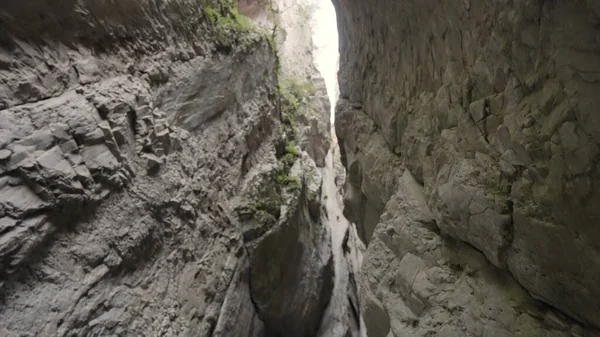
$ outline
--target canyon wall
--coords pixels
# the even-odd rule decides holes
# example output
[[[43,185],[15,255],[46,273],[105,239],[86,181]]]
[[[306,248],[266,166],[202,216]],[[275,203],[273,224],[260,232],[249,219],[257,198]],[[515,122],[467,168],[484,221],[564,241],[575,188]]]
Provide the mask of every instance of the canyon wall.
[[[276,32],[256,26],[236,10],[234,2],[210,0],[126,0],[118,1],[62,0],[53,2],[8,0],[0,3],[0,336],[290,336],[307,337],[315,335],[332,294],[334,274],[330,232],[323,211],[321,170],[329,145],[329,134],[318,132],[318,124],[328,125],[328,106],[323,106],[324,89],[310,81],[282,81]],[[243,1],[239,9],[259,18],[268,14],[261,2]]]
[[[394,1],[335,0],[340,37],[340,101],[336,110],[336,130],[347,175],[345,186],[345,215],[359,225],[359,234],[368,244],[362,272],[361,305],[369,336],[599,336],[600,319],[600,227],[598,223],[600,195],[598,170],[600,131],[600,2],[594,0]]]

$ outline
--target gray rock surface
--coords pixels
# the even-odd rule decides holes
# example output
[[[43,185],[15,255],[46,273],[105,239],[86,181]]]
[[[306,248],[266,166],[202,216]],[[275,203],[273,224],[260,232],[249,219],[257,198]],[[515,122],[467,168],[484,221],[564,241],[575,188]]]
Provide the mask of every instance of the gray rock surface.
[[[306,86],[312,94],[304,99],[304,107],[301,111],[302,127],[298,129],[299,137],[299,142],[316,162],[319,167],[324,167],[327,153],[331,147],[330,122],[330,104],[324,80],[314,64],[314,57],[313,53],[314,47],[312,39],[313,33],[311,22],[311,17],[315,8],[317,0],[274,0],[272,1],[278,20],[278,28],[277,38],[281,63],[281,81]]]
[[[317,170],[307,146],[293,147],[300,155],[285,159],[289,169],[284,180],[272,179],[271,183],[284,184],[293,179],[297,185],[277,187],[282,199],[275,205],[277,216],[253,222],[254,229],[236,212],[242,199],[248,202],[249,182],[281,165],[280,148],[289,136],[281,120],[280,98],[277,89],[277,58],[266,36],[243,25],[224,2],[187,0],[167,1],[128,0],[106,3],[91,1],[22,2],[10,0],[0,5],[0,336],[22,336],[312,336],[331,295],[333,272],[330,234],[319,216],[321,176],[308,174]],[[264,295],[277,288],[276,302]],[[281,272],[282,279],[270,277]]]
[[[363,312],[371,337],[392,335],[487,336],[593,336],[600,327],[600,247],[598,240],[598,183],[597,108],[599,101],[600,6],[598,1],[384,1],[335,0],[340,34],[340,99],[336,114],[336,130],[348,175],[346,180],[345,215],[358,223],[360,236],[369,243],[363,270]],[[422,195],[420,208],[397,205],[411,205],[417,189]],[[409,191],[405,178],[412,175]]]
[[[327,219],[322,217],[321,196],[322,178],[313,160],[306,153],[290,169],[289,177],[301,183],[301,186],[290,185],[282,188],[276,180],[282,175],[277,164],[271,166],[260,164],[264,169],[249,174],[243,188],[241,207],[238,212],[244,234],[245,246],[250,258],[250,290],[259,315],[265,323],[266,336],[314,336],[332,294],[334,269],[332,255],[330,234],[327,229]]]
[[[332,150],[327,154],[326,165],[322,170],[324,183],[322,191],[325,206],[324,221],[328,221],[331,232],[333,256],[335,269],[335,281],[331,301],[324,315],[316,337],[334,337],[338,336],[349,337],[356,337],[361,336],[361,329],[364,325],[360,316],[360,302],[358,298],[358,285],[356,281],[359,273],[365,248],[358,238],[355,227],[343,215],[342,209],[343,205],[341,196],[338,192],[339,187],[335,182],[335,166]]]

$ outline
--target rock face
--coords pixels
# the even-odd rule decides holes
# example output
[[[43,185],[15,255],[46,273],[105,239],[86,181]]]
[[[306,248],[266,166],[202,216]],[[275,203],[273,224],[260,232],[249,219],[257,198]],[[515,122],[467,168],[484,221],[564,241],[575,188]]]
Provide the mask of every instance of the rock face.
[[[340,100],[336,113],[336,129],[348,175],[346,180],[345,215],[359,224],[359,235],[370,244],[364,261],[362,303],[369,336],[525,336],[597,336],[600,323],[600,254],[598,212],[600,173],[595,164],[600,158],[598,146],[600,54],[599,1],[384,1],[335,0],[340,34]]]
[[[325,202],[325,215],[330,226],[331,230],[333,256],[335,269],[335,279],[332,297],[320,325],[317,337],[350,337],[361,336],[361,329],[364,325],[360,316],[360,303],[358,299],[358,285],[356,281],[360,268],[365,248],[358,238],[354,225],[348,222],[342,213],[343,202],[341,196],[338,192],[339,188],[335,181],[336,172],[334,168],[333,148],[326,157],[326,167],[322,168],[323,176],[323,198]]]
[[[311,336],[316,330],[332,292],[333,275],[331,239],[321,216],[321,177],[308,145],[292,141],[296,134],[288,120],[293,119],[297,128],[309,128],[282,99],[278,89],[279,63],[270,37],[256,29],[226,1],[166,1],[127,0],[114,2],[75,1],[9,1],[0,5],[0,336]],[[257,193],[266,190],[276,196]]]
[[[266,336],[314,336],[326,306],[330,300],[333,284],[333,274],[332,255],[329,232],[323,224],[320,204],[322,179],[313,160],[305,153],[289,170],[289,186],[282,188],[279,182],[283,173],[280,165],[272,158],[272,165],[261,164],[260,169],[249,173],[243,189],[241,205],[236,211],[241,219],[245,245],[250,257],[250,287],[253,301],[261,317],[265,323]]]
[[[274,10],[278,18],[278,29],[277,38],[281,63],[281,83],[293,92],[299,89],[308,91],[312,93],[311,97],[307,98],[299,116],[302,120],[303,127],[298,129],[299,142],[315,160],[319,167],[324,167],[326,155],[330,148],[330,104],[324,80],[314,64],[311,18],[318,0],[278,0],[273,2]]]

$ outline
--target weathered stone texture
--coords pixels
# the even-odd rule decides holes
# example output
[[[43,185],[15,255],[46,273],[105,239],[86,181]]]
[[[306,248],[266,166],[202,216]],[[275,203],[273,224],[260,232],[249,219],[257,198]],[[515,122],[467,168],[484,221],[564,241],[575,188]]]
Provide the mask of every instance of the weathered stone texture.
[[[408,240],[391,237],[381,229],[388,222],[381,220],[367,253],[364,277],[378,268],[391,268],[405,274],[404,267],[415,269],[413,288],[383,288],[394,295],[379,295],[379,302],[370,306],[370,312],[389,313],[394,335],[401,335],[393,320],[413,317],[417,327],[444,326],[438,333],[445,336],[479,335],[490,336],[517,335],[552,334],[559,336],[566,332],[546,332],[564,324],[551,326],[552,319],[515,309],[516,301],[529,309],[533,297],[544,302],[589,328],[574,328],[573,335],[593,335],[589,327],[600,328],[600,253],[598,217],[598,161],[600,69],[600,3],[594,0],[550,1],[351,1],[335,1],[340,35],[340,75],[341,100],[336,111],[336,127],[347,171],[347,207],[362,211],[351,217],[360,223],[368,241],[381,213],[389,211],[392,195],[403,192],[397,184],[405,167],[423,187],[424,197],[432,215],[422,227],[424,237]],[[432,268],[448,268],[447,253],[440,249],[434,254],[418,250],[432,236],[441,240],[437,232],[474,247],[494,266],[504,271],[487,271],[489,266],[475,267],[477,276],[472,295],[501,292],[507,283],[517,290],[516,282],[528,292],[511,291],[511,297],[486,295],[500,306],[509,305],[512,319],[500,325],[477,327],[481,320],[501,320],[501,314],[487,315],[474,314],[477,319],[456,324],[457,314],[435,297],[446,294]],[[384,254],[379,239],[399,250],[384,263],[368,259]],[[467,282],[472,282],[466,273],[447,269],[448,277]],[[480,307],[474,302],[463,302],[456,308],[473,311]],[[424,317],[434,317],[439,323],[426,322]],[[378,289],[373,280],[371,291]]]
[[[322,179],[314,162],[306,153],[291,169],[290,177],[303,181],[303,188],[286,188],[263,198],[255,196],[256,190],[273,184],[273,176],[262,174],[251,178],[245,187],[243,196],[250,202],[257,201],[266,208],[275,201],[266,198],[282,198],[274,202],[282,204],[278,219],[273,219],[272,227],[257,239],[255,235],[245,235],[245,244],[250,257],[250,285],[253,300],[265,325],[267,336],[315,336],[316,332],[332,293],[334,268],[332,258],[331,241],[320,202],[321,197]],[[260,215],[254,214],[254,221]]]
[[[299,194],[276,207],[294,209],[290,216],[277,219],[282,225],[260,229],[252,243],[265,246],[271,260],[249,248],[244,225],[234,213],[248,177],[268,169],[262,165],[275,157],[283,135],[277,92],[276,55],[265,37],[251,31],[235,30],[235,36],[221,41],[222,31],[205,17],[202,6],[217,6],[218,1],[54,1],[8,1],[0,3],[0,336],[224,336],[257,337],[273,335],[271,326],[278,325],[282,331],[297,331],[296,336],[310,336],[317,326],[332,289],[331,243],[323,221],[307,221],[306,215],[320,207],[320,194]],[[298,295],[279,298],[279,306],[303,310],[265,313],[259,291],[252,284],[265,275],[255,273],[268,261],[267,270],[289,269],[290,275],[309,274],[311,282],[267,282],[265,286]],[[294,160],[300,191],[310,191],[320,184],[319,175],[310,180],[303,175],[317,164],[300,148],[304,160]],[[303,254],[284,255],[284,261],[272,260],[282,249],[295,249]],[[290,226],[303,234],[278,241],[271,238],[284,235]]]
[[[319,167],[325,167],[325,158],[331,146],[330,123],[330,104],[324,80],[313,62],[313,27],[311,27],[311,18],[315,9],[317,0],[272,0],[272,6],[277,16],[279,29],[276,35],[281,63],[281,82],[291,81],[299,83],[311,83],[314,90],[313,94],[303,100],[306,108],[301,109],[300,117],[303,125],[298,131],[299,137],[299,142],[316,162]]]

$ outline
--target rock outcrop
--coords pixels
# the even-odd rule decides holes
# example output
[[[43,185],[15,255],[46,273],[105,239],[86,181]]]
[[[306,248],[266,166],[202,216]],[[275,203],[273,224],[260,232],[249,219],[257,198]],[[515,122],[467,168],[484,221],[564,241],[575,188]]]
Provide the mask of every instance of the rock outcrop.
[[[334,286],[330,233],[321,216],[321,179],[316,165],[326,157],[318,144],[328,144],[328,134],[313,134],[313,145],[303,141],[301,130],[312,130],[314,121],[297,117],[310,101],[322,101],[315,91],[293,91],[283,98],[279,83],[279,63],[273,38],[237,12],[230,1],[164,0],[82,1],[7,1],[0,3],[0,336],[17,336],[314,336]],[[255,12],[260,7],[246,2]]]
[[[597,336],[600,323],[600,247],[597,221],[600,195],[596,186],[600,180],[596,164],[600,156],[598,148],[600,49],[600,3],[594,0],[562,1],[385,1],[335,0],[340,36],[340,99],[336,113],[336,129],[347,174],[345,193],[345,215],[359,224],[359,234],[368,244],[362,275],[361,302],[369,336]]]

